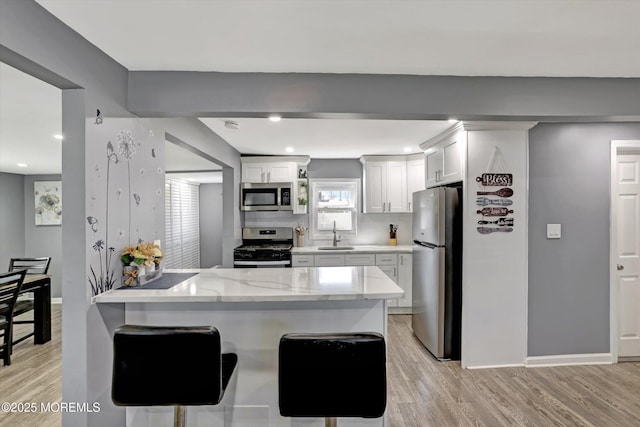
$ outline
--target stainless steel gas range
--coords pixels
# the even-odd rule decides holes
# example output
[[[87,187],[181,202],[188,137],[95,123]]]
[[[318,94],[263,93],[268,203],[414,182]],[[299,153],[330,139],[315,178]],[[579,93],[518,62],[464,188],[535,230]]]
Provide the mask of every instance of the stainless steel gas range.
[[[293,246],[293,228],[275,227],[267,228],[243,228],[242,233],[243,244],[234,249],[234,268],[258,268],[291,267],[291,250]]]

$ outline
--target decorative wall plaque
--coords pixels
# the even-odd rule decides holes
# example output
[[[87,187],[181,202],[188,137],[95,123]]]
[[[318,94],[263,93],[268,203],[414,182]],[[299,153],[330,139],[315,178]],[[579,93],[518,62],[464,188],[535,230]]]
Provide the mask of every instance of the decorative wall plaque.
[[[482,186],[513,186],[513,175],[509,173],[483,173],[481,176],[476,178],[476,182],[480,182]]]
[[[477,210],[477,213],[482,215],[483,216],[505,216],[514,212],[513,210],[510,210],[504,207],[486,207],[480,210]]]

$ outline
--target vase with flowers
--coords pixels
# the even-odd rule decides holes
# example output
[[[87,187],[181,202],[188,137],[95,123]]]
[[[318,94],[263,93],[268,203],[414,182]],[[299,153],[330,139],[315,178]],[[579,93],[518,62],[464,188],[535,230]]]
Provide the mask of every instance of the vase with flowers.
[[[137,245],[124,248],[121,253],[121,260],[124,266],[123,280],[125,285],[130,286],[134,286],[138,284],[143,284],[161,277],[160,265],[163,255],[158,245],[150,242],[142,242]]]
[[[300,247],[304,246],[304,236],[307,229],[308,231],[308,227],[305,227],[301,225],[297,225],[294,229],[295,230],[297,239],[296,246]]]

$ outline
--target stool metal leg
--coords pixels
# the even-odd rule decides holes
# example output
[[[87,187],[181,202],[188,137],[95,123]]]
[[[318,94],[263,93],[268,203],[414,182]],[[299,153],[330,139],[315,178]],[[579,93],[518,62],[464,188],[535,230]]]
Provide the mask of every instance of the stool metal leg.
[[[329,417],[325,418],[325,427],[337,427],[337,418],[335,417]]]
[[[181,405],[176,405],[174,411],[174,427],[186,427],[186,410],[187,408]]]

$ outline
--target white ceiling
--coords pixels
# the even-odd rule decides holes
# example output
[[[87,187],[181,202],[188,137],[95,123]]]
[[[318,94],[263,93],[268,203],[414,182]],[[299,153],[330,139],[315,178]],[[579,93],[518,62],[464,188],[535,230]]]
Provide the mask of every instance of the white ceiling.
[[[37,0],[41,5],[130,70],[183,70],[245,72],[377,73],[443,75],[546,76],[640,77],[640,0],[428,0],[418,1],[396,0],[346,0],[338,1],[252,0],[187,1],[177,0]]]
[[[59,174],[61,170],[61,142],[52,136],[61,133],[61,117],[62,103],[61,90],[0,62],[0,171],[19,174]],[[28,167],[18,167],[17,163],[26,163]]]
[[[398,155],[420,152],[419,144],[452,126],[452,123],[445,121],[387,120],[314,119],[288,118],[273,123],[269,119],[253,118],[199,118],[205,124],[243,154],[272,155],[307,155],[313,158],[357,158],[363,155]],[[225,125],[225,120],[232,120],[238,124],[238,130],[229,129]],[[286,147],[291,147],[295,151],[287,152]]]

